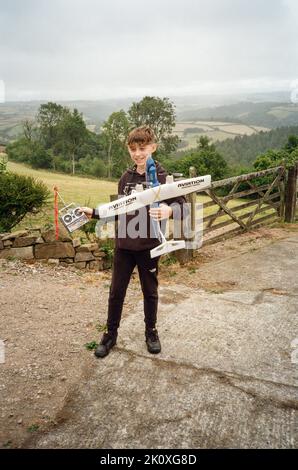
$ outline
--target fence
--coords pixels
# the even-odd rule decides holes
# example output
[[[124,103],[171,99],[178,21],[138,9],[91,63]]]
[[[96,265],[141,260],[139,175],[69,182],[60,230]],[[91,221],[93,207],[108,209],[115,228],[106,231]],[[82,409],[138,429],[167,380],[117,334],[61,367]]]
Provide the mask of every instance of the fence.
[[[298,161],[294,168],[287,170],[282,166],[229,178],[213,182],[210,188],[197,193],[192,193],[186,196],[187,201],[191,204],[191,231],[196,232],[195,219],[196,202],[203,203],[203,244],[211,244],[238,234],[265,225],[271,225],[278,221],[293,222],[298,219],[298,196],[297,192],[298,166]],[[184,262],[192,258],[194,249],[178,250],[176,254],[180,262]],[[190,178],[196,176],[195,168],[191,167],[189,171]],[[111,195],[110,199],[114,200],[117,196]],[[265,180],[260,184],[260,178]],[[241,190],[241,185],[247,186]],[[219,194],[224,191],[224,195]]]
[[[258,227],[265,224],[270,225],[278,221],[293,222],[298,219],[298,201],[297,188],[298,164],[288,171],[282,166],[252,173],[237,176],[213,182],[210,189],[205,190],[197,194],[188,196],[188,200],[192,206],[192,228],[194,223],[194,218],[195,202],[199,201],[203,203],[203,241],[205,245],[229,238],[235,235]],[[193,250],[182,250],[178,255],[179,260],[183,262],[192,258],[193,254]],[[194,169],[191,167],[189,177],[195,176]],[[263,184],[260,184],[260,178],[264,179]],[[245,185],[245,190],[240,188]],[[221,191],[225,195],[220,195]]]

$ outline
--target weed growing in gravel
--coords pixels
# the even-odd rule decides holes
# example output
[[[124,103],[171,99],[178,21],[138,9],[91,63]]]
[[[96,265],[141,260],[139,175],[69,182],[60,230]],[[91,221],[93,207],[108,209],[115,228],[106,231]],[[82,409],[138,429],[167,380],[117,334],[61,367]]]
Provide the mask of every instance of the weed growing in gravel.
[[[96,341],[92,341],[88,343],[87,343],[84,345],[87,350],[93,350],[97,348],[98,344]]]
[[[32,425],[28,427],[28,431],[31,432],[35,432],[39,429],[39,425],[35,424],[32,424]]]
[[[102,324],[99,322],[97,322],[95,327],[98,332],[107,332],[107,324]]]

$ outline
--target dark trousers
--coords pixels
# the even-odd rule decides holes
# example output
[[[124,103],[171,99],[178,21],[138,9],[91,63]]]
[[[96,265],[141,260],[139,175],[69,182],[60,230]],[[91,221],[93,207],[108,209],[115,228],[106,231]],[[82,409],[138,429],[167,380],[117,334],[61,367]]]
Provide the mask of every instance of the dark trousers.
[[[144,320],[146,329],[154,328],[156,324],[158,301],[158,263],[159,257],[154,258],[150,258],[150,250],[140,251],[134,251],[122,249],[116,249],[114,253],[114,258],[112,280],[110,291],[108,306],[108,317],[107,324],[109,332],[116,333],[120,323],[123,305],[127,289],[133,270],[137,266],[144,299]]]

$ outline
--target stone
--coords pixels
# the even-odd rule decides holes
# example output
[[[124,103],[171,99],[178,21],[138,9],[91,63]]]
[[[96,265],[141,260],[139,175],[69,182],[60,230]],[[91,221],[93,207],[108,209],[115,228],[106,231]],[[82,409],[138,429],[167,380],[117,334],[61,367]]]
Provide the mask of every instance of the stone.
[[[104,251],[100,250],[97,250],[93,252],[93,254],[95,257],[102,258],[106,256],[106,253]]]
[[[88,264],[88,269],[93,270],[102,270],[103,268],[103,262],[100,260],[96,260],[94,261],[90,261]]]
[[[4,245],[2,241],[0,239],[0,250],[4,248]]]
[[[29,230],[30,233],[38,232],[41,233],[42,228],[41,226],[37,226],[33,228],[27,227],[24,229]]]
[[[0,253],[0,258],[17,257],[15,258],[24,259],[33,259],[34,257],[33,253],[33,249],[32,245],[27,247],[13,248],[1,250]]]
[[[53,265],[59,265],[59,259],[53,258],[49,258],[48,260],[48,264]]]
[[[0,234],[0,240],[2,240],[5,236],[10,235],[10,232],[4,232]]]
[[[66,243],[59,241],[55,241],[57,242],[50,243],[38,244],[34,246],[35,254],[35,259],[64,258],[75,257],[75,252],[72,243]]]
[[[91,252],[78,252],[80,253],[76,253],[75,258],[75,262],[89,261],[93,261],[95,259]]]
[[[38,244],[45,243],[42,237],[41,236],[37,238],[35,242],[35,244]]]
[[[75,265],[75,267],[81,269],[85,269],[86,267],[86,262],[76,262]]]
[[[2,236],[2,241],[9,240],[24,236],[28,235],[28,231],[26,230],[20,230],[8,234],[3,237]]]
[[[89,244],[85,244],[78,247],[76,251],[77,253],[82,252],[89,252],[93,251],[98,250],[98,244],[96,243],[91,243]]]
[[[4,247],[11,246],[12,246],[13,242],[10,240],[6,240],[2,242]]]
[[[73,247],[76,248],[80,246],[81,244],[81,243],[80,239],[76,238],[77,239],[73,239],[72,244],[73,242]]]
[[[60,265],[67,267],[68,267],[72,264],[74,263],[74,259],[72,258],[64,258],[62,262],[62,260],[60,261]]]
[[[48,229],[50,230],[42,231],[41,235],[45,242],[47,243],[56,242],[56,234],[55,229]],[[72,242],[72,239],[69,235],[65,228],[59,225],[59,234],[58,241],[68,241]]]
[[[37,238],[36,236],[23,236],[25,237],[20,237],[15,239],[13,243],[12,247],[22,247],[29,246],[35,244],[35,242]]]

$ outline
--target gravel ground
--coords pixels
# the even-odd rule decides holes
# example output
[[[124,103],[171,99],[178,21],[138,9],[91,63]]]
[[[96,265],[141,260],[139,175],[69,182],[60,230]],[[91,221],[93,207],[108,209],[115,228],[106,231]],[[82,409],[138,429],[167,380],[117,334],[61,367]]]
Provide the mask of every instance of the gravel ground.
[[[0,419],[0,448],[19,448],[36,431],[47,430],[56,423],[69,391],[74,385],[82,379],[92,365],[90,358],[92,352],[86,349],[85,344],[94,341],[98,341],[106,319],[106,308],[111,275],[110,271],[95,273],[71,270],[58,266],[48,266],[38,263],[30,264],[19,261],[0,260],[0,338],[5,343],[5,362],[0,365],[1,410]],[[290,231],[298,229],[297,224],[279,228],[263,228],[199,250],[195,259],[182,267],[177,264],[162,264],[160,271],[160,285],[184,286],[218,292],[233,290],[233,283],[215,282],[200,275],[200,266],[213,260],[230,258],[244,252],[248,252],[288,236]],[[123,314],[124,321],[137,301],[142,299],[136,273],[129,286]]]

